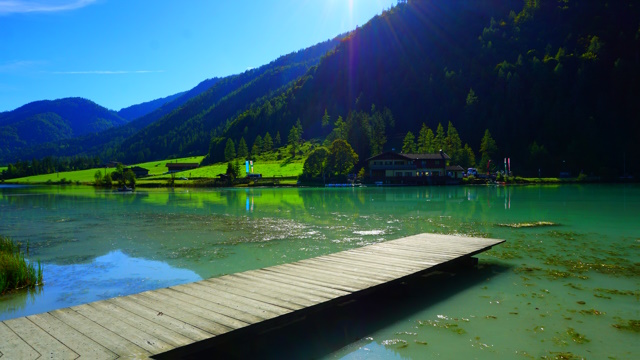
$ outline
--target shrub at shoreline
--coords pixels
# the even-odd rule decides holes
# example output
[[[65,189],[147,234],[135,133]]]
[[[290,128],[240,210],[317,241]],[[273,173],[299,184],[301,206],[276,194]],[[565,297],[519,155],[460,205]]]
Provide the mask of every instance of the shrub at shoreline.
[[[43,271],[39,260],[37,263],[37,269],[32,262],[25,260],[24,254],[20,249],[20,243],[15,243],[8,237],[0,235],[0,294],[13,290],[29,287],[34,287],[42,284],[43,276]],[[28,256],[28,243],[25,251]]]

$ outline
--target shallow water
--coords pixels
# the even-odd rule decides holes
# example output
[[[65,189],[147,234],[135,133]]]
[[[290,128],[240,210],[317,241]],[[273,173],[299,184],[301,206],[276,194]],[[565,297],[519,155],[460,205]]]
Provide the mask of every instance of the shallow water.
[[[632,358],[640,349],[638,322],[640,315],[640,187],[635,185],[569,185],[557,186],[313,189],[141,190],[129,195],[81,187],[51,188],[2,188],[0,194],[0,233],[30,244],[30,258],[44,262],[45,286],[37,292],[13,294],[0,298],[0,320],[235,272],[284,263],[423,232],[502,238],[508,242],[480,256],[480,267],[473,282],[466,273],[451,277],[451,287],[445,286],[399,303],[408,309],[389,308],[371,315],[384,324],[368,326],[361,337],[335,352],[309,355],[350,359],[415,359],[429,357],[451,358],[540,357]]]

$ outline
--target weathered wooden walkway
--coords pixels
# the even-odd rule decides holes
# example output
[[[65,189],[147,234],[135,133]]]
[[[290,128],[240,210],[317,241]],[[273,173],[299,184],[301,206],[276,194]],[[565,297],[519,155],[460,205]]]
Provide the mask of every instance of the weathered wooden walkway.
[[[90,359],[144,358],[160,354],[178,358],[183,351],[195,350],[200,346],[211,346],[211,341],[256,326],[276,326],[306,312],[319,310],[348,300],[352,297],[410,276],[430,271],[470,257],[503,242],[502,240],[428,234],[422,234],[291,263],[214,278],[192,283],[115,298],[0,322],[0,359],[36,359],[40,358],[69,359],[85,358]]]

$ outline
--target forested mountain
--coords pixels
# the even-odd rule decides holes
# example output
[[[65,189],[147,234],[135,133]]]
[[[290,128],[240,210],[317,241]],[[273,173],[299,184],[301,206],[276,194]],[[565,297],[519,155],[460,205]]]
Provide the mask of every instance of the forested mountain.
[[[372,20],[355,32],[287,91],[240,115],[218,133],[212,144],[210,155],[220,160],[226,137],[237,141],[241,137],[252,139],[266,131],[286,133],[299,118],[302,122],[305,138],[324,136],[332,129],[320,126],[325,110],[334,122],[339,115],[346,119],[350,113],[368,112],[372,105],[390,110],[395,120],[395,127],[387,130],[387,148],[401,148],[401,140],[407,131],[418,132],[424,122],[431,129],[451,121],[458,130],[463,142],[468,142],[477,152],[485,129],[489,129],[499,148],[495,161],[510,156],[514,169],[522,173],[537,174],[538,167],[548,174],[564,170],[608,175],[621,173],[625,154],[628,166],[640,161],[639,147],[634,146],[640,132],[640,5],[634,0],[604,1],[540,0],[530,1],[414,0],[399,5]],[[368,123],[356,122],[359,126],[349,130],[348,142],[366,141]],[[358,155],[363,160],[372,154],[363,145]]]
[[[223,78],[207,91],[189,101],[183,106],[145,128],[123,142],[115,156],[128,162],[138,162],[189,154],[194,155],[206,153],[213,129],[227,122],[256,103],[260,103],[262,98],[267,98],[283,90],[287,84],[297,79],[319,62],[321,57],[336,46],[340,40],[336,38],[296,52],[283,56],[268,64],[255,69],[248,70],[241,74]]]
[[[78,155],[93,157],[98,156],[108,160],[114,158],[114,150],[126,139],[150,124],[178,108],[191,99],[201,94],[220,80],[220,78],[213,78],[202,81],[195,87],[188,91],[164,98],[170,100],[160,106],[120,127],[113,127],[99,133],[93,133],[68,139],[49,142],[21,149],[12,153],[0,154],[0,162],[9,162],[19,160],[38,159],[46,156],[65,157],[74,157]],[[134,104],[131,108],[138,106]]]
[[[162,98],[157,99],[123,108],[117,112],[119,116],[129,121],[133,120],[148,114],[152,112],[166,104],[169,103],[185,94],[185,92],[182,92]]]
[[[100,106],[91,101],[80,98],[67,98],[51,101],[47,100],[32,102],[12,111],[0,113],[0,158],[11,152],[18,152],[25,147],[62,139],[67,139],[91,133],[99,132],[109,128],[120,126],[128,122],[115,112]]]
[[[268,97],[305,73],[311,67],[317,64],[322,56],[335,47],[340,41],[338,37],[299,51],[282,56],[268,64],[237,75],[206,80],[177,98],[119,128],[110,129],[101,133],[68,140],[48,143],[22,150],[13,157],[0,158],[6,162],[50,156],[67,157],[79,155],[98,156],[104,159],[115,159],[127,162],[136,162],[175,156],[188,152],[202,154],[207,151],[213,128],[235,116],[263,97]]]

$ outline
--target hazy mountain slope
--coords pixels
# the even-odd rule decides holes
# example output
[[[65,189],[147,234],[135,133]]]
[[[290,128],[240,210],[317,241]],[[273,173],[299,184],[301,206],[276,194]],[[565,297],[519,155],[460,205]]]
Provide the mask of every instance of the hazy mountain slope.
[[[118,157],[135,162],[175,156],[179,154],[202,154],[207,152],[213,129],[243,112],[259,99],[270,96],[274,93],[283,90],[284,86],[298,78],[319,62],[321,57],[336,46],[340,41],[336,38],[284,56],[264,66],[222,79],[207,91],[192,99],[184,105],[124,141],[118,150]]]
[[[22,148],[62,139],[66,139],[98,132],[125,124],[127,121],[114,112],[85,99],[79,98],[67,98],[51,101],[47,100],[34,102],[25,105],[12,111],[0,113],[0,157],[11,152],[16,153]]]
[[[152,112],[166,104],[169,103],[185,94],[185,92],[181,92],[176,94],[146,102],[138,104],[133,105],[122,109],[117,112],[119,116],[129,121],[133,120],[140,117],[148,114]]]

